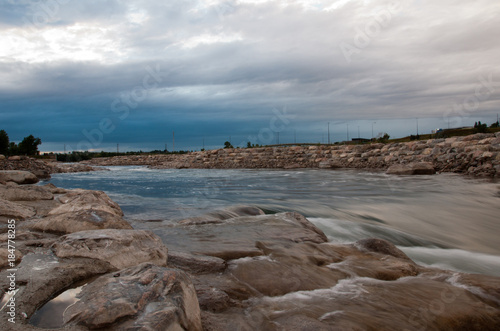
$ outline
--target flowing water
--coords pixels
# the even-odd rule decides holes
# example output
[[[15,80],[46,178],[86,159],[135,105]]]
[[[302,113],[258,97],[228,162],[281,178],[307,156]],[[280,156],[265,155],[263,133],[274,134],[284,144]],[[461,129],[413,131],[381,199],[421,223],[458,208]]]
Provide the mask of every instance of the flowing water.
[[[232,205],[256,205],[267,212],[298,211],[323,230],[332,242],[345,243],[371,237],[387,239],[395,244],[418,263],[454,270],[500,276],[500,183],[489,180],[472,179],[452,174],[444,174],[432,176],[388,176],[383,173],[352,170],[209,170],[204,169],[154,170],[143,167],[107,167],[110,171],[54,175],[50,181],[57,186],[70,189],[80,188],[104,191],[122,207],[126,217],[135,228],[155,230],[170,222]]]

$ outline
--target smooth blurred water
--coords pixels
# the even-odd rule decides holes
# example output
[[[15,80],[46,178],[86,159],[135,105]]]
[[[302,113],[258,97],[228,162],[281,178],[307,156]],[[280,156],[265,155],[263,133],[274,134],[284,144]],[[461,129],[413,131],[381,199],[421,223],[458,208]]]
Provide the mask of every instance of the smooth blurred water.
[[[298,211],[307,217],[324,231],[332,242],[350,242],[369,237],[383,238],[393,242],[419,263],[463,271],[481,273],[500,276],[500,184],[488,180],[470,179],[459,175],[445,174],[430,176],[389,176],[383,173],[352,170],[208,170],[204,169],[154,170],[143,167],[108,167],[109,171],[54,175],[50,182],[65,188],[81,188],[104,191],[119,204],[134,227],[156,229],[166,222],[201,214],[214,209],[240,204],[255,205],[269,212]],[[143,222],[153,219],[157,222]]]

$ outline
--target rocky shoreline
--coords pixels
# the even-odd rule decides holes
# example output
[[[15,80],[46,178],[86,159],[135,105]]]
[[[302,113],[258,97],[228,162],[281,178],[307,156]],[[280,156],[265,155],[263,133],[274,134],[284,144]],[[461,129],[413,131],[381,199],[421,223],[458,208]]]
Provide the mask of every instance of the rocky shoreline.
[[[40,160],[24,156],[12,156],[8,158],[0,154],[0,170],[10,170],[27,171],[32,173],[40,179],[47,179],[51,177],[50,175],[56,173],[63,173],[86,172],[98,170],[104,170],[102,169],[97,169],[91,166],[80,163],[65,163]]]
[[[377,239],[364,239],[352,244],[341,245],[329,243],[324,233],[300,214],[293,212],[268,215],[254,206],[239,206],[175,222],[165,223],[161,238],[151,231],[134,230],[124,218],[120,207],[103,192],[83,190],[65,190],[50,184],[44,186],[27,184],[37,180],[33,174],[17,171],[0,171],[0,285],[4,302],[8,303],[6,295],[10,286],[8,259],[9,220],[15,219],[15,288],[15,324],[8,322],[8,305],[3,306],[0,317],[3,330],[41,330],[29,322],[38,310],[61,292],[83,285],[75,303],[58,311],[60,316],[50,315],[50,319],[60,319],[60,329],[69,330],[105,329],[110,330],[347,330],[383,329],[388,330],[498,330],[500,326],[500,278],[424,267],[416,264],[390,242]]]
[[[245,168],[249,169],[264,168],[279,169],[312,168],[330,169],[335,168],[375,169],[386,170],[391,166],[408,164],[425,163],[430,165],[438,172],[452,172],[475,176],[500,177],[500,133],[494,134],[477,134],[469,136],[402,143],[351,145],[330,145],[308,146],[224,149],[194,152],[181,155],[151,155],[121,156],[109,158],[98,158],[82,162],[86,164],[106,166],[143,165],[158,169],[167,168],[175,168],[179,169],[190,168],[213,169]]]

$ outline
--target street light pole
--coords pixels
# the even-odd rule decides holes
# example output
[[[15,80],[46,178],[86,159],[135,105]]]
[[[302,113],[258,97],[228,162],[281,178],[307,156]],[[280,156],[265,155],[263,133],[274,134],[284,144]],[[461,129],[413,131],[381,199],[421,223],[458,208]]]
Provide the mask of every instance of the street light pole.
[[[328,122],[328,144],[330,144],[330,122]]]

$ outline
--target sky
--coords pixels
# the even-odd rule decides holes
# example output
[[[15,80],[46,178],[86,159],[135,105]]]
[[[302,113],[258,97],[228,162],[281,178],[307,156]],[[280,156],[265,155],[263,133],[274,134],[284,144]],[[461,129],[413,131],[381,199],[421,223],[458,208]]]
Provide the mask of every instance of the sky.
[[[42,139],[41,151],[105,150],[114,151],[168,149],[196,150],[221,147],[228,139],[234,146],[245,146],[248,141],[255,144],[340,141],[358,137],[369,138],[385,131],[395,138],[418,133],[427,133],[436,128],[471,126],[476,121],[492,124],[500,112],[500,2],[496,0],[330,0],[226,0],[191,0],[175,1],[145,0],[0,0],[0,129],[6,130],[11,140],[18,142],[30,133]]]

